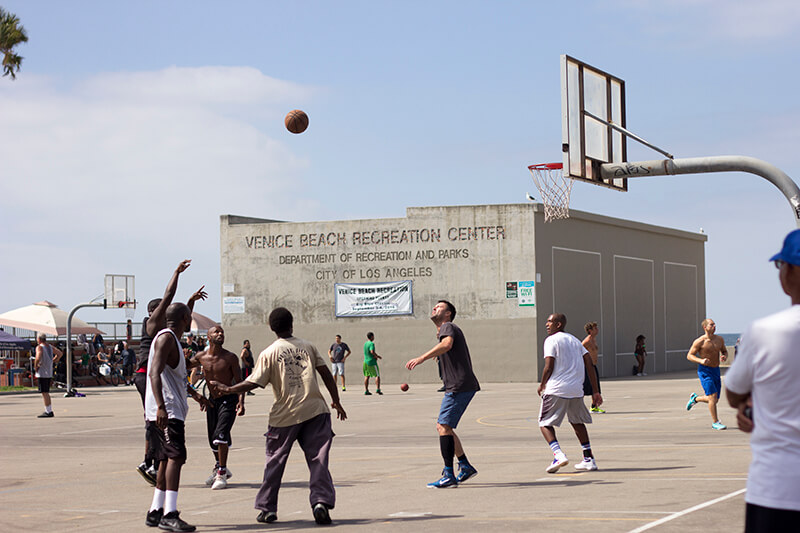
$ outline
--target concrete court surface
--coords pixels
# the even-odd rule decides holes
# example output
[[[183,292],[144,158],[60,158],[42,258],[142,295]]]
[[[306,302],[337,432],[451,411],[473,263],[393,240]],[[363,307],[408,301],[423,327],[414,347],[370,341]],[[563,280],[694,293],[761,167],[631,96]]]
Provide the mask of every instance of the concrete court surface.
[[[434,424],[441,397],[436,385],[411,383],[410,391],[402,394],[397,384],[384,384],[385,396],[364,396],[360,384],[351,383],[342,400],[350,418],[346,422],[335,421],[331,468],[337,489],[337,506],[331,513],[336,529],[344,531],[530,531],[534,530],[611,532],[626,531],[743,531],[744,490],[750,454],[747,435],[736,429],[734,410],[722,405],[720,419],[731,427],[725,431],[712,430],[707,407],[699,403],[690,413],[684,408],[690,392],[700,390],[695,373],[683,373],[602,380],[607,414],[595,415],[589,431],[599,470],[595,472],[577,472],[572,468],[582,454],[570,426],[562,426],[557,436],[572,463],[553,476],[544,472],[553,457],[536,424],[539,401],[534,383],[484,383],[457,430],[479,475],[455,489],[426,489],[425,484],[438,478],[442,465]],[[158,531],[143,524],[153,491],[134,471],[143,454],[142,408],[134,387],[85,388],[86,398],[67,398],[54,393],[55,419],[35,418],[43,410],[40,394],[0,394],[0,500],[2,507],[0,531]],[[253,500],[263,474],[264,438],[272,391],[256,389],[256,395],[247,397],[248,412],[234,426],[229,466],[233,474],[228,489],[213,492],[203,484],[214,463],[207,442],[204,416],[191,399],[187,428],[188,461],[183,470],[178,505],[183,518],[203,531],[292,530],[315,527],[309,507],[306,466],[300,449],[293,450],[281,489],[277,523],[257,524]]]

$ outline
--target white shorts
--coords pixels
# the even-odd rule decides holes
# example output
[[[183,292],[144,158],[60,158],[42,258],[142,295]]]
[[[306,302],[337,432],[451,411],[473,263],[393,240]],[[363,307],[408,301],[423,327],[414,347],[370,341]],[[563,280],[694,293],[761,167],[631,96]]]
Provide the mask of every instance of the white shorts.
[[[336,375],[344,376],[344,362],[337,362],[339,363],[333,362],[335,363],[331,363],[331,371],[333,376],[338,376]]]
[[[552,426],[560,426],[566,414],[570,424],[588,424],[592,423],[591,415],[584,403],[583,397],[573,398],[564,398],[547,394],[541,396],[541,403],[539,417],[539,427]]]

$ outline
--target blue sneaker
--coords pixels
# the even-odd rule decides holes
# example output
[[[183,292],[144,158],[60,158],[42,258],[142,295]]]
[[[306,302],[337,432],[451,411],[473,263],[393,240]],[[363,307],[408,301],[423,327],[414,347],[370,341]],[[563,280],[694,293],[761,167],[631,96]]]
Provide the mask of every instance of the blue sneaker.
[[[459,471],[458,475],[456,479],[459,484],[464,482],[469,479],[477,475],[477,471],[472,465],[468,464],[463,464],[459,463]]]
[[[434,482],[426,484],[428,488],[444,488],[457,487],[458,482],[454,474],[453,469],[449,467],[445,467],[442,473],[442,477],[438,480]]]
[[[696,393],[692,393],[688,402],[686,406],[687,411],[691,410],[693,406],[697,403],[697,399],[698,395]]]
[[[716,422],[714,422],[711,427],[716,430],[723,430],[727,429],[727,426],[718,421]]]

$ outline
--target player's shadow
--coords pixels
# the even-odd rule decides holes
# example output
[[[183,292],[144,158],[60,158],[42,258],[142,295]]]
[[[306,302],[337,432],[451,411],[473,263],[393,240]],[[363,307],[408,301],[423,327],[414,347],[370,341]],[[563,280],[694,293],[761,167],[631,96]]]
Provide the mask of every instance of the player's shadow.
[[[425,527],[427,522],[433,520],[463,519],[463,515],[452,515],[426,514],[421,516],[402,516],[360,519],[352,519],[332,517],[333,523],[329,527],[367,526],[381,524],[407,524],[411,526]],[[280,519],[280,514],[277,521],[269,524],[254,522],[253,524],[239,525],[215,524],[202,524],[203,529],[218,531],[243,531],[268,529],[272,531],[306,529],[317,526],[309,513],[309,519],[296,519],[284,521]]]
[[[552,480],[544,481],[511,482],[489,483],[472,483],[459,486],[459,490],[468,490],[468,488],[495,488],[537,488],[557,486],[570,487],[606,484],[618,484],[619,482],[604,480],[600,479],[594,480],[593,479],[585,480],[570,479],[565,475],[561,476],[553,475]]]

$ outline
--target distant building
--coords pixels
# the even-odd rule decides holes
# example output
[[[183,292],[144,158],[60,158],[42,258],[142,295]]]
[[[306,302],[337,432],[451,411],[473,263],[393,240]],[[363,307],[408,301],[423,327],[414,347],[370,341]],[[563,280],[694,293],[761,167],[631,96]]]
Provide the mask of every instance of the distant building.
[[[435,330],[428,317],[438,298],[449,299],[457,308],[456,322],[465,330],[477,376],[484,381],[536,381],[541,376],[545,318],[555,310],[568,317],[567,331],[582,339],[584,322],[599,323],[600,371],[603,376],[630,375],[636,335],[645,334],[648,353],[646,372],[655,373],[690,368],[685,356],[705,314],[705,274],[704,247],[707,236],[572,210],[569,219],[545,224],[541,204],[492,205],[407,208],[406,218],[291,223],[230,215],[221,216],[220,244],[221,250],[222,321],[231,347],[248,337],[257,353],[274,339],[265,322],[273,307],[286,306],[295,316],[295,333],[316,343],[325,356],[335,334],[341,334],[353,351],[353,361],[359,361],[366,331],[375,331],[383,378],[389,383],[408,380],[403,362],[429,349],[435,342]],[[424,365],[413,375],[416,382],[437,382],[436,365]],[[360,374],[360,363],[347,368],[354,376]]]

